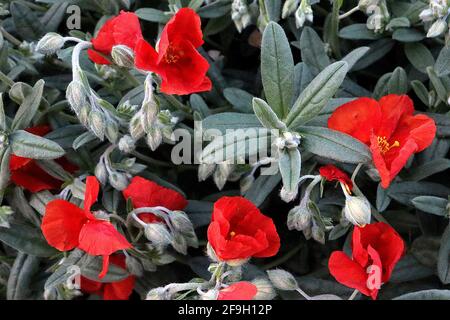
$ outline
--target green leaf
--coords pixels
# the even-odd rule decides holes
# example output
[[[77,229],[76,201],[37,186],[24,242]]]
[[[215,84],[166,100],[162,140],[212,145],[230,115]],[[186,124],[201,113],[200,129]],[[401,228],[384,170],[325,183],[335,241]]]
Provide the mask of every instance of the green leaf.
[[[7,128],[6,116],[5,113],[3,99],[3,93],[0,93],[0,131],[5,131]]]
[[[444,171],[450,168],[450,160],[448,159],[438,159],[431,161],[421,166],[417,167],[414,168],[411,173],[404,177],[405,180],[412,180],[417,181],[422,180],[437,173]]]
[[[170,16],[164,13],[163,11],[152,8],[141,8],[137,10],[136,9],[135,14],[141,19],[147,21],[165,24],[169,21],[170,17]]]
[[[428,90],[422,82],[418,80],[414,80],[412,81],[411,82],[411,86],[414,91],[414,92],[422,102],[423,103],[427,106],[429,106],[429,94]]]
[[[304,124],[318,115],[328,102],[336,93],[343,81],[347,73],[348,69],[347,63],[342,61],[334,63],[323,70],[308,86],[300,95],[288,115],[286,121],[286,125],[290,128],[295,128]]]
[[[370,48],[368,47],[360,47],[353,50],[344,57],[341,60],[347,62],[349,70],[351,70],[356,63],[364,56],[369,52]]]
[[[425,39],[425,35],[421,32],[415,29],[409,28],[399,28],[393,32],[392,37],[395,40],[408,43],[409,42],[418,42],[424,39]]]
[[[345,27],[341,29],[338,36],[344,39],[355,40],[376,40],[382,37],[381,36],[380,34],[375,33],[367,28],[366,24],[352,24],[350,25]]]
[[[396,42],[391,39],[381,39],[374,42],[369,45],[369,51],[353,66],[352,70],[355,71],[364,69],[381,59],[389,52],[391,51]]]
[[[17,111],[11,126],[12,130],[23,129],[27,128],[30,124],[37,111],[41,101],[45,82],[43,80],[39,80],[35,85],[32,90],[31,94],[26,96],[22,103]]]
[[[124,269],[120,267],[113,264],[109,264],[108,272],[103,279],[99,279],[98,276],[101,272],[102,268],[102,256],[97,256],[95,257],[88,257],[89,263],[83,263],[81,267],[81,274],[85,277],[91,280],[104,283],[116,282],[124,279],[128,277],[129,273]]]
[[[218,1],[211,2],[201,7],[197,12],[201,18],[217,18],[226,15],[228,15],[231,10],[231,1],[227,0],[216,0]]]
[[[260,121],[263,126],[268,129],[277,129],[283,131],[287,131],[286,125],[281,121],[270,107],[264,100],[257,98],[253,98],[253,109],[255,114]]]
[[[212,129],[219,130],[223,135],[228,130],[230,130],[262,127],[260,122],[257,117],[253,114],[245,114],[239,113],[227,112],[225,113],[215,114],[210,116],[206,118],[202,121],[202,126],[203,130],[207,130]]]
[[[420,43],[409,43],[405,45],[405,53],[408,59],[415,68],[423,73],[427,73],[426,68],[435,64],[435,61],[433,56],[426,46]]]
[[[352,163],[356,164],[361,163],[367,163],[371,161],[371,154],[367,146],[350,136],[340,132],[320,127],[300,127],[298,132],[302,135],[301,146],[307,151],[322,157],[345,163]]]
[[[35,12],[22,2],[18,1],[13,1],[10,5],[10,10],[14,23],[17,34],[19,34],[22,39],[29,41],[38,40],[45,32],[45,28],[36,15]]]
[[[252,113],[253,111],[252,106],[252,102],[253,96],[249,93],[241,89],[237,88],[226,88],[223,92],[225,98],[237,111],[245,113]]]
[[[313,29],[309,27],[305,27],[301,35],[300,42],[300,48],[302,60],[309,67],[310,67],[314,74],[318,74],[319,73],[330,64],[330,60],[325,50],[325,46],[324,44],[318,35]]]
[[[9,169],[11,154],[11,148],[7,148],[3,150],[0,150],[0,200],[2,199],[4,190],[7,186],[9,182],[10,176],[10,169]]]
[[[400,67],[397,67],[392,74],[388,82],[388,93],[391,94],[397,94],[399,95],[406,94],[408,90],[408,80],[407,75],[404,69]]]
[[[412,199],[412,204],[418,209],[425,212],[440,216],[444,216],[448,215],[448,211],[447,207],[449,200],[441,198],[432,196],[420,196]]]
[[[274,175],[260,175],[253,183],[249,190],[245,194],[245,198],[249,199],[253,203],[258,207],[262,205],[264,201],[268,196],[276,187],[280,183],[281,179],[281,174],[276,174]]]
[[[442,81],[438,76],[434,70],[433,67],[428,67],[426,71],[427,71],[428,75],[433,86],[439,98],[442,102],[447,103],[448,96],[447,94],[447,90]]]
[[[450,290],[446,290],[430,289],[431,290],[426,290],[409,293],[400,296],[393,299],[394,300],[450,300]]]
[[[378,184],[377,191],[376,203],[376,207],[379,212],[384,212],[391,202],[391,198],[388,195],[387,189],[385,189],[380,185],[382,184]]]
[[[56,254],[57,250],[49,246],[43,236],[40,229],[34,228],[29,226],[29,225],[14,223],[10,223],[10,228],[0,228],[0,241],[13,248],[19,251],[27,254],[36,256],[41,257],[50,257]]]
[[[268,103],[280,119],[285,117],[289,109],[292,100],[294,77],[294,63],[289,43],[282,27],[274,22],[270,22],[265,29],[262,40],[261,59],[261,71],[262,81],[266,98]]]
[[[441,240],[441,244],[438,255],[438,260],[437,267],[438,275],[442,283],[446,284],[450,284],[450,266],[449,262],[450,256],[449,258],[450,252],[450,225],[448,225],[443,234]]]
[[[300,151],[296,148],[292,149],[286,149],[280,152],[279,164],[279,168],[281,175],[283,184],[283,188],[287,193],[292,194],[295,199],[296,194],[297,196],[301,169],[301,156]]]
[[[16,258],[10,272],[7,285],[7,300],[24,300],[30,297],[30,288],[32,285],[32,279],[39,269],[39,260],[36,256],[28,255],[23,253],[19,253]]]
[[[388,190],[388,195],[395,200],[403,204],[407,205],[412,206],[412,199],[413,199],[419,196],[425,196],[425,195],[441,197],[447,197],[450,193],[450,189],[439,184],[435,183],[422,181],[423,182],[403,182],[391,184]]]
[[[434,66],[434,69],[438,77],[448,75],[450,74],[450,48],[446,47],[443,47],[439,54],[439,55]]]
[[[36,159],[54,159],[59,158],[65,154],[64,150],[56,143],[52,141],[45,138],[34,135],[28,132],[21,130],[19,130],[12,133],[9,137],[10,144],[12,152],[15,155],[27,158]]]

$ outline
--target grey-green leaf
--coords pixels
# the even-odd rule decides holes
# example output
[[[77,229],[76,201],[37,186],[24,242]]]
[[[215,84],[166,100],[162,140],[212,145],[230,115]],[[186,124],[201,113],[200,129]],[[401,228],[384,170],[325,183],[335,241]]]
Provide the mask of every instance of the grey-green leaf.
[[[22,129],[27,128],[35,115],[39,107],[43,92],[45,82],[43,80],[39,80],[35,85],[30,95],[27,95],[21,104],[17,111],[11,126],[13,130]]]
[[[342,61],[334,63],[323,70],[308,86],[300,95],[288,115],[286,121],[287,126],[290,128],[295,128],[306,123],[320,113],[323,108],[335,94],[344,80],[348,70],[348,64]]]
[[[275,113],[265,101],[261,99],[257,98],[253,98],[253,109],[255,114],[260,121],[263,126],[268,129],[276,129],[284,131],[287,129],[285,124],[279,119]]]
[[[261,73],[264,90],[267,101],[277,115],[281,118],[285,117],[289,109],[293,94],[294,72],[294,62],[290,46],[287,38],[281,26],[274,22],[270,22],[265,29],[262,40],[261,63]]]
[[[60,157],[65,154],[64,150],[56,143],[52,141],[42,137],[37,136],[23,130],[19,130],[12,133],[9,137],[12,153],[18,156],[34,159],[55,159]]]

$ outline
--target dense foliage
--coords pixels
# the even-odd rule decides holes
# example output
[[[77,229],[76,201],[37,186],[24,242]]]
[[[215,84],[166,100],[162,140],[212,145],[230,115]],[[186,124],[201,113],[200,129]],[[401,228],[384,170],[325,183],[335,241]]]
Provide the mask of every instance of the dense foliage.
[[[4,299],[381,299],[450,299],[449,153],[450,145],[450,34],[448,20],[450,0],[158,0],[0,0],[0,297]]]

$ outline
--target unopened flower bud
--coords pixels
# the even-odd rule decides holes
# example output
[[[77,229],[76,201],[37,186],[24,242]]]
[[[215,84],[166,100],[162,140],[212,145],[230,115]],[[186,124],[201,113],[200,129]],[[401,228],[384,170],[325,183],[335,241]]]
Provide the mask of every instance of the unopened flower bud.
[[[173,248],[178,252],[184,255],[188,254],[187,253],[187,243],[185,239],[181,233],[175,233],[172,238],[172,242],[171,243]]]
[[[216,167],[216,164],[209,164],[203,163],[199,165],[198,170],[198,180],[201,181],[205,181],[214,171]]]
[[[147,293],[146,300],[166,300],[165,297],[165,289],[161,287],[152,289]]]
[[[120,139],[118,144],[119,150],[125,153],[129,153],[133,151],[135,148],[135,140],[129,135],[125,135]]]
[[[370,223],[371,215],[371,206],[369,202],[366,198],[359,196],[346,196],[346,198],[344,210],[344,214],[347,220],[348,220],[353,224],[361,227],[366,225]]]
[[[307,204],[308,200],[303,199],[300,205],[295,207],[289,211],[287,221],[287,225],[289,230],[293,230],[302,231],[311,227],[312,217],[312,213]]]
[[[50,55],[55,53],[63,47],[65,42],[64,37],[56,33],[52,32],[48,33],[43,37],[41,39],[38,43],[36,47],[36,50],[40,53],[47,55]]]
[[[78,112],[86,103],[86,96],[85,91],[82,84],[78,81],[73,81],[67,86],[66,93],[66,100],[67,98],[69,104],[75,112]]]
[[[111,55],[114,62],[114,63],[120,67],[129,68],[133,68],[134,66],[134,53],[132,49],[124,45],[117,45],[112,48]]]
[[[287,202],[291,202],[292,201],[296,198],[298,194],[298,190],[297,189],[293,190],[288,190],[284,187],[283,186],[280,193],[280,197],[281,197],[283,201]]]
[[[278,289],[288,291],[292,291],[297,289],[298,288],[298,284],[296,280],[292,274],[284,270],[280,269],[274,269],[272,270],[268,270],[267,273],[270,280],[274,286]]]
[[[105,131],[106,128],[105,121],[102,114],[99,112],[94,110],[89,113],[89,124],[91,129],[98,138],[102,140],[104,139]]]
[[[215,253],[214,249],[212,247],[208,241],[206,248],[206,250],[207,256],[212,260],[210,261],[216,262],[220,261],[219,260]]]
[[[144,232],[147,239],[155,245],[159,247],[164,247],[168,245],[172,242],[172,236],[168,230],[166,226],[160,223],[150,223],[145,227]]]
[[[240,180],[240,188],[241,194],[245,194],[251,187],[253,184],[255,180],[255,179],[253,175],[247,175],[247,176]]]
[[[105,134],[108,139],[111,143],[115,144],[118,138],[119,134],[119,129],[117,124],[115,121],[109,120],[107,123],[105,130]]]
[[[282,18],[284,19],[291,15],[291,14],[295,12],[298,7],[299,3],[299,0],[286,0],[283,6],[282,13]]]
[[[253,299],[256,300],[271,300],[275,298],[276,297],[276,293],[273,286],[272,285],[268,279],[264,278],[258,278],[254,280],[251,283],[255,285],[257,289],[257,293]]]
[[[314,240],[322,244],[325,244],[325,232],[318,225],[314,223],[311,229],[312,237]]]
[[[159,147],[162,142],[162,133],[160,129],[156,127],[152,127],[154,128],[151,128],[146,138],[147,143],[152,151],[154,151]]]
[[[129,182],[127,177],[126,174],[117,172],[113,172],[109,174],[109,182],[112,187],[117,190],[120,191],[124,190],[128,186]]]
[[[193,227],[192,223],[185,212],[181,211],[173,211],[169,213],[169,217],[171,222],[174,229],[182,233],[187,233],[192,231]]]
[[[442,34],[447,28],[447,24],[445,20],[441,19],[439,19],[433,23],[429,30],[428,29],[427,37],[430,38],[436,37]]]
[[[141,116],[142,118],[142,111],[141,113],[140,111],[136,113],[130,121],[129,130],[131,136],[136,140],[137,140],[144,136],[145,133],[143,128],[142,125]]]
[[[381,0],[359,0],[358,4],[358,8],[363,11],[366,12],[366,10],[370,7],[378,5],[378,2]]]
[[[88,126],[89,126],[89,115],[91,110],[91,106],[87,103],[83,105],[77,114],[78,118],[83,125]]]
[[[95,168],[95,172],[94,172],[96,177],[102,185],[105,185],[107,183],[108,179],[108,174],[106,166],[103,161],[99,161],[96,166]]]
[[[219,294],[219,290],[214,289],[210,289],[212,290],[209,290],[205,293],[201,294],[200,299],[203,300],[217,300]]]
[[[434,20],[435,16],[432,10],[428,8],[428,9],[423,10],[419,15],[420,19],[424,22],[430,22]]]
[[[7,134],[1,131],[0,132],[0,150],[2,150],[8,146],[8,138]]]

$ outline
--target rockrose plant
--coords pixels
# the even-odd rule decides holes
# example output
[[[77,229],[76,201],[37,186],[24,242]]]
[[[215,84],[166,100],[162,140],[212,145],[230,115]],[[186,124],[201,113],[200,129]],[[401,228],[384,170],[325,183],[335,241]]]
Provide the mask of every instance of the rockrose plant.
[[[319,300],[450,299],[450,181],[450,60],[449,1],[423,0],[208,0],[102,1],[13,0],[0,2],[0,298],[12,300],[146,300]]]

